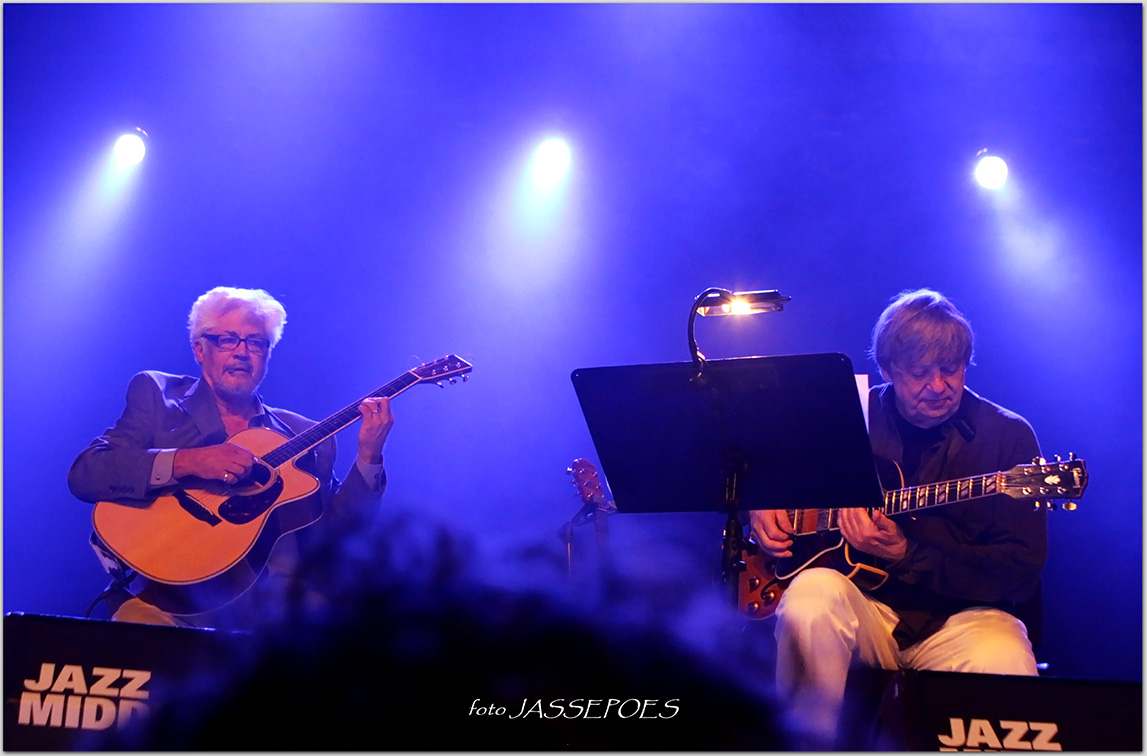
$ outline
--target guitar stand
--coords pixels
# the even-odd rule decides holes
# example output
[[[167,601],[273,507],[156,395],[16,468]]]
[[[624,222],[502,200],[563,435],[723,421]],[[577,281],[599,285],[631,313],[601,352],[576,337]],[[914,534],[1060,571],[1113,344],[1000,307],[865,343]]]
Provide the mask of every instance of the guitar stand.
[[[608,602],[615,594],[615,585],[608,533],[608,517],[611,510],[599,506],[593,500],[585,504],[573,517],[560,527],[557,534],[566,547],[567,578],[572,584],[575,580],[577,571],[574,565],[573,533],[575,528],[590,524],[594,526],[596,537],[596,545],[594,558],[580,561],[594,574],[588,582],[593,584],[590,590],[594,592],[595,600]]]
[[[747,465],[739,455],[729,463],[726,479],[725,502],[728,514],[723,534],[721,554],[721,574],[722,588],[734,609],[738,606],[738,598],[740,574],[747,569],[742,555],[746,544],[743,535],[743,527],[738,516],[739,506],[737,487],[737,474],[746,469]]]
[[[574,528],[593,522],[595,515],[595,503],[591,501],[585,503],[578,512],[559,528],[557,535],[565,545],[567,566],[567,577],[573,578],[573,536]]]

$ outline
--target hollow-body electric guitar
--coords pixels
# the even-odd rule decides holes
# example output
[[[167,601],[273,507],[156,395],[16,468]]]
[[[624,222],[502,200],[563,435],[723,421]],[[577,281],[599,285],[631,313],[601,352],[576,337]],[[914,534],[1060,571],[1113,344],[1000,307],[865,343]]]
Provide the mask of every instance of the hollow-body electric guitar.
[[[856,556],[839,533],[840,509],[805,509],[785,511],[794,526],[792,556],[779,559],[765,555],[755,542],[750,541],[743,555],[746,569],[739,574],[738,609],[752,619],[764,619],[772,615],[781,596],[790,581],[803,570],[815,566],[832,566],[841,571],[863,590],[875,590],[887,580],[888,573]],[[1073,456],[1067,461],[1048,462],[1041,459],[1005,471],[930,484],[885,491],[882,513],[892,517],[934,507],[1001,494],[1020,500],[1046,501],[1081,498],[1087,485],[1088,477],[1084,461]],[[1069,500],[1064,509],[1075,509],[1075,504]]]
[[[300,466],[310,459],[309,451],[359,418],[360,399],[292,438],[266,428],[249,428],[232,435],[227,442],[249,450],[257,459],[248,476],[232,485],[197,479],[192,485],[164,489],[152,500],[100,501],[93,510],[93,527],[102,543],[130,568],[152,581],[140,595],[165,611],[178,615],[197,614],[229,603],[251,587],[262,570],[274,544],[282,536],[316,522],[323,512],[317,495],[319,480]],[[393,398],[414,385],[466,378],[473,366],[453,354],[411,370],[362,398]]]

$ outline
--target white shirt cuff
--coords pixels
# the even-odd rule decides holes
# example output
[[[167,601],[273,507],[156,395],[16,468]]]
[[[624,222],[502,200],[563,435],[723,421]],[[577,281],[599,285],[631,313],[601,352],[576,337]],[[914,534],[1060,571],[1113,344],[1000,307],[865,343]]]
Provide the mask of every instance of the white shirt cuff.
[[[148,488],[159,488],[176,483],[173,474],[173,466],[176,449],[159,449],[154,458],[151,473],[148,484]]]

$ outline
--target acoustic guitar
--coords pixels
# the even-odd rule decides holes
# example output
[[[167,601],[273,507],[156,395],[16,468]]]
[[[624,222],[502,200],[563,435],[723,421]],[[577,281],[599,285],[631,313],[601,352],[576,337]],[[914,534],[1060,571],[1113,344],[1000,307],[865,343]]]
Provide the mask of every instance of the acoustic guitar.
[[[843,537],[830,535],[831,531],[839,531],[840,508],[785,510],[794,528],[792,556],[778,559],[765,555],[751,538],[743,554],[745,569],[739,574],[738,609],[751,619],[765,619],[773,614],[784,590],[794,577],[805,569],[816,566],[829,566],[841,571],[863,590],[875,590],[887,580],[889,573],[855,555]],[[1084,462],[1071,455],[1070,460],[1051,463],[1038,458],[1030,464],[1018,465],[1007,471],[885,491],[883,513],[891,517],[949,504],[1002,494],[1017,500],[1035,500],[1037,508],[1045,500],[1052,509],[1051,500],[1067,499],[1064,509],[1075,509],[1074,499],[1081,498],[1089,480]]]
[[[228,442],[245,448],[257,458],[247,477],[232,484],[196,479],[189,485],[164,489],[151,500],[98,501],[93,511],[93,525],[97,536],[110,551],[139,574],[153,582],[139,595],[163,610],[176,615],[196,614],[228,604],[252,586],[260,573],[277,539],[314,523],[322,515],[318,478],[303,468],[310,459],[309,451],[361,417],[357,408],[365,398],[394,397],[413,386],[426,383],[456,382],[456,375],[466,379],[473,366],[454,355],[416,367],[290,439],[269,428],[248,428],[229,437]]]

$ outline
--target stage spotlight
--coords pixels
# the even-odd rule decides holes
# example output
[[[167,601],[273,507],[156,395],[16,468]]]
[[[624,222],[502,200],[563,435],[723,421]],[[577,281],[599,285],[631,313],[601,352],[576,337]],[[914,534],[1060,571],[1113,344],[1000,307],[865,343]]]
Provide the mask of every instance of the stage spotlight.
[[[1008,169],[1004,160],[996,156],[986,155],[979,160],[974,173],[977,182],[986,189],[997,190],[1003,187],[1007,179]]]
[[[559,138],[549,138],[540,145],[535,153],[533,164],[534,181],[538,187],[552,187],[558,184],[565,175],[570,164],[570,150],[565,141]]]
[[[126,168],[137,164],[142,161],[146,152],[146,145],[145,141],[147,134],[141,128],[137,128],[132,132],[122,136],[115,142],[114,153],[119,166]]]

